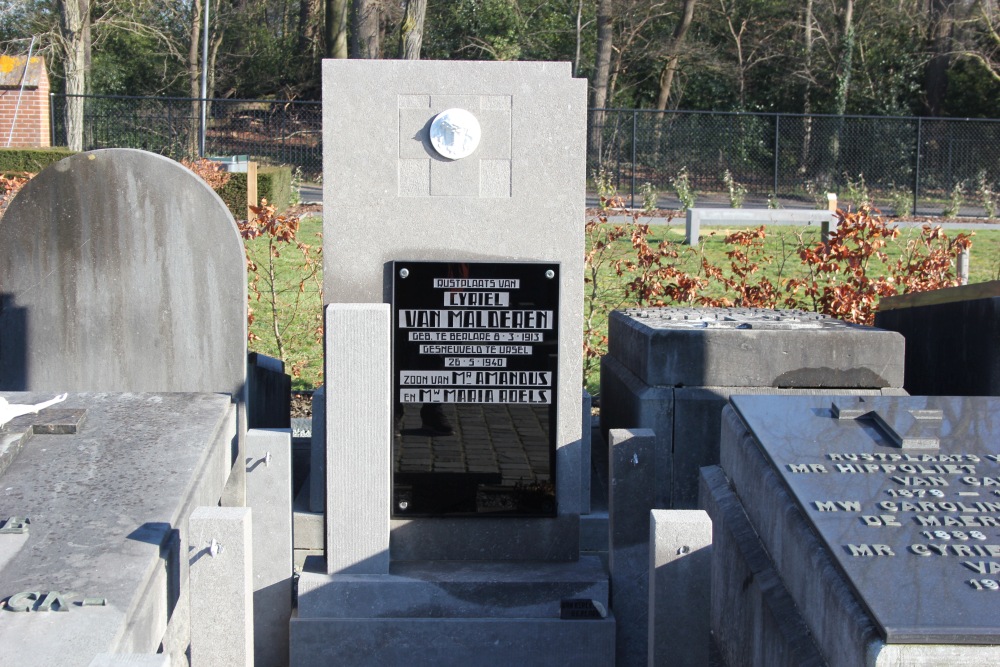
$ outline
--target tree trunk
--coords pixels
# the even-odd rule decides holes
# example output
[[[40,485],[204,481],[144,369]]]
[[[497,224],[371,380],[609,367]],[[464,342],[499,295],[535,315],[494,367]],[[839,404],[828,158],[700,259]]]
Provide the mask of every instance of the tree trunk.
[[[950,13],[948,0],[931,0],[930,5],[929,30],[929,51],[931,55],[926,66],[924,78],[924,88],[926,92],[925,110],[928,116],[938,116],[942,113],[947,90],[947,73],[951,63],[949,53],[951,49],[952,17]]]
[[[380,50],[379,39],[380,33],[378,0],[353,0],[351,7],[352,18],[351,23],[351,57],[362,59],[376,59],[380,57]]]
[[[85,100],[82,96],[86,94],[86,75],[89,56],[90,28],[89,0],[62,0],[60,4],[61,16],[60,30],[63,43],[67,101],[66,110],[67,143],[70,150],[83,151],[84,106]]]
[[[298,25],[298,51],[305,61],[311,63],[317,53],[320,30],[316,16],[320,10],[319,0],[300,0]]]
[[[589,156],[596,159],[599,164],[602,160],[602,134],[605,121],[605,114],[603,110],[607,103],[609,89],[610,67],[613,48],[612,41],[613,37],[612,24],[612,0],[599,0],[597,8],[597,45],[595,61],[595,71],[590,93],[591,120],[589,129],[588,150]]]
[[[198,139],[200,124],[201,107],[199,102],[200,94],[200,54],[202,41],[201,35],[204,7],[201,0],[192,0],[189,33],[188,65],[189,95],[192,99],[187,145],[188,155],[198,155]]]
[[[579,73],[582,41],[582,22],[583,4],[584,0],[578,0],[578,9],[576,18],[575,37],[575,50],[572,71],[572,77],[578,77]]]
[[[808,167],[809,155],[812,136],[812,125],[811,90],[813,42],[813,0],[806,0],[804,22],[804,47],[805,89],[803,95],[803,138],[799,170],[800,174],[806,174]]]
[[[326,58],[343,59],[348,58],[348,0],[325,0],[325,30]]]
[[[422,43],[427,0],[404,0],[404,13],[400,28],[400,49],[399,58],[407,60],[419,60]]]
[[[855,33],[853,25],[853,8],[854,0],[846,0],[844,14],[841,56],[838,69],[836,98],[835,105],[835,113],[842,116],[846,111],[852,74]]]
[[[841,141],[841,135],[844,124],[843,116],[846,110],[852,74],[855,34],[853,26],[853,0],[846,0],[845,4],[840,62],[838,63],[837,86],[834,111],[838,117],[836,130],[831,139],[831,152],[832,168],[839,173],[839,160]]]
[[[675,28],[671,41],[666,62],[659,76],[659,91],[656,108],[661,111],[667,108],[674,78],[679,60],[682,45],[687,32],[692,22],[696,0],[684,0],[681,19]]]

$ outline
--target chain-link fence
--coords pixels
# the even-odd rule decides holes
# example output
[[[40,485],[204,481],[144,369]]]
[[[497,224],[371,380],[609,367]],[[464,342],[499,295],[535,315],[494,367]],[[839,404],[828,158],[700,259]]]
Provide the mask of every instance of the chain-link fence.
[[[984,215],[997,205],[995,191],[1000,189],[1000,120],[774,114],[744,114],[715,112],[591,109],[587,168],[591,193],[600,189],[601,181],[615,187],[632,206],[642,206],[644,198],[656,197],[661,205],[672,206],[678,203],[673,182],[684,169],[699,204],[727,205],[728,189],[722,178],[727,169],[737,187],[746,187],[746,205],[763,206],[769,197],[785,206],[826,207],[826,192],[837,192],[841,201],[856,205],[866,191],[883,212],[894,213],[906,209],[921,215],[957,214]],[[246,155],[261,162],[299,166],[307,179],[317,179],[322,174],[322,109],[320,101],[213,100],[207,101],[206,156]],[[177,158],[198,155],[201,99],[110,96],[84,96],[84,148],[127,147],[140,148]],[[66,145],[65,110],[67,95],[52,95],[53,145]]]
[[[773,114],[594,109],[590,111],[591,136],[588,154],[588,169],[592,190],[609,183],[633,206],[642,206],[645,193],[659,193],[661,205],[677,200],[674,183],[683,169],[697,198],[726,206],[729,192],[723,178],[727,169],[734,181],[746,189],[748,204],[764,205],[769,196],[787,206],[826,207],[826,192],[836,192],[842,201],[856,205],[865,192],[884,213],[911,212],[924,215],[954,214],[984,215],[996,206],[1000,180],[1000,120]]]
[[[286,164],[301,168],[305,177],[315,179],[322,173],[322,109],[320,101],[274,101],[213,99],[206,102],[205,156],[247,155],[250,159],[272,164]],[[176,159],[198,155],[202,100],[187,98],[104,96],[82,96],[84,100],[83,146],[85,150],[114,147],[138,148],[166,155]],[[51,95],[52,145],[67,145],[65,111],[67,95]]]

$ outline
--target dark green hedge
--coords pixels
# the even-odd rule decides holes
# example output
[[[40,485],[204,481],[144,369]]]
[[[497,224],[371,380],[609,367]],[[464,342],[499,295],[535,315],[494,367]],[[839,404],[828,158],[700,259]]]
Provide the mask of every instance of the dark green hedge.
[[[266,198],[269,203],[273,204],[278,212],[284,211],[289,205],[291,197],[291,167],[258,167],[258,200]],[[231,173],[228,183],[217,192],[237,219],[244,219],[246,215],[247,189],[247,173]]]
[[[76,153],[66,148],[56,147],[58,148],[0,148],[0,173],[26,172],[31,173],[38,173],[51,164]]]

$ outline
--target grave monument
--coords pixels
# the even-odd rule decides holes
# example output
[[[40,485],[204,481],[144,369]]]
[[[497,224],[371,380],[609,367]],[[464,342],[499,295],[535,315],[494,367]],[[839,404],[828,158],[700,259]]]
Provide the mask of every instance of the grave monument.
[[[930,665],[986,665],[1000,661],[1000,583],[1000,453],[996,443],[998,399],[987,397],[800,397],[736,396],[724,415],[720,466],[703,469],[702,501],[713,521],[712,627],[727,664]]]
[[[289,449],[287,433],[246,431],[246,272],[242,240],[227,206],[198,176],[168,158],[140,151],[115,149],[75,155],[46,169],[23,188],[0,221],[0,482],[0,653],[46,664],[91,665],[147,664],[172,666],[242,664],[254,650],[258,664],[284,665],[287,658],[287,622],[291,606],[291,538]],[[246,494],[265,540],[250,540],[250,508],[219,508],[220,501],[242,505]],[[238,591],[237,599],[218,591]]]
[[[569,64],[378,61],[328,61],[324,63],[324,165],[326,344],[326,561],[323,570],[302,572],[299,584],[299,611],[291,626],[292,665],[419,663],[517,664],[550,654],[577,665],[607,665],[614,657],[614,620],[608,613],[608,578],[596,557],[580,557],[581,465],[581,346],[585,115],[585,81],[571,79]],[[344,212],[357,201],[365,202],[365,225]]]
[[[658,508],[692,509],[698,502],[698,468],[717,463],[720,415],[729,398],[737,394],[902,393],[904,353],[903,337],[894,332],[852,324],[807,311],[746,308],[701,308],[671,307],[630,309],[613,312],[609,319],[609,351],[601,362],[602,431],[618,428],[651,428],[656,434],[655,502]]]

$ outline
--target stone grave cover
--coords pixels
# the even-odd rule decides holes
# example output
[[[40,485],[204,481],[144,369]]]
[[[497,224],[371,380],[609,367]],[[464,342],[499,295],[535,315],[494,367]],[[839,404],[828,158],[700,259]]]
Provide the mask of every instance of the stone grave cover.
[[[778,399],[749,395],[733,397],[732,403],[763,453],[826,548],[861,604],[867,609],[887,644],[997,644],[1000,640],[1000,422],[1000,400],[986,397],[798,397]]]

